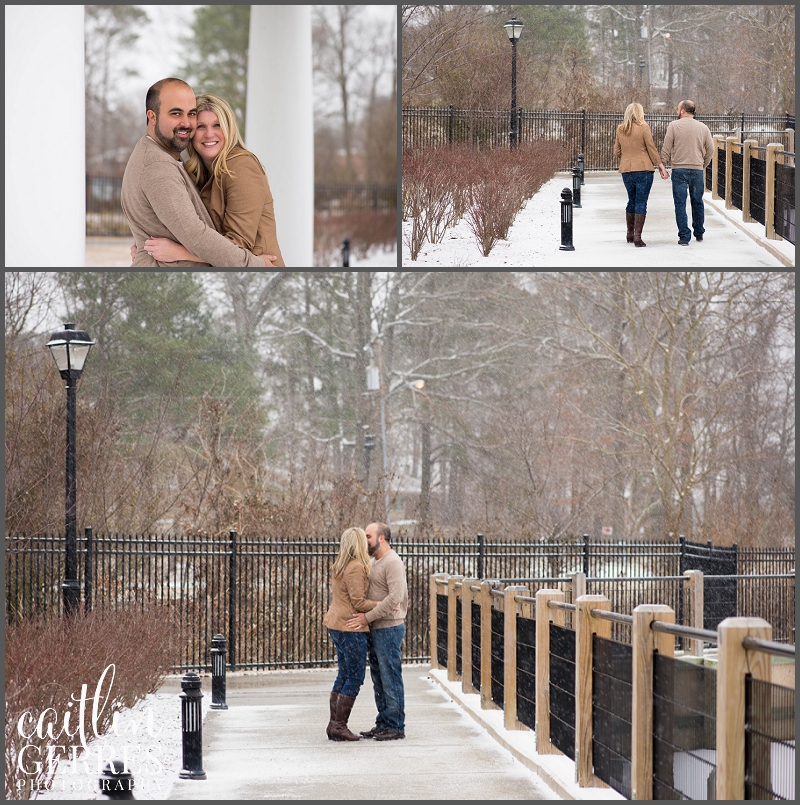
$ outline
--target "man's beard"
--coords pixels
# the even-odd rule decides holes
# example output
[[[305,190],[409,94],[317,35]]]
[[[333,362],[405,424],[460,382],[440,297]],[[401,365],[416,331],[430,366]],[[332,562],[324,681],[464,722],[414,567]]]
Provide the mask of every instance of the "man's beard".
[[[173,135],[171,138],[165,137],[160,131],[157,119],[154,129],[155,134],[160,143],[168,149],[174,152],[180,153],[187,148],[192,134],[191,129],[180,127],[173,128]],[[186,131],[190,133],[183,141],[176,134],[177,131]]]
[[[368,544],[368,553],[370,556],[374,556],[375,552],[376,552],[378,547],[377,545],[373,546]]]

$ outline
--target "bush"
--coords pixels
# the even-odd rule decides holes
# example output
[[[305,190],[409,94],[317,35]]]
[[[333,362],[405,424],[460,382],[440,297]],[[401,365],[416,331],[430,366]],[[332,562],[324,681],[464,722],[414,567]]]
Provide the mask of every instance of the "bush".
[[[342,252],[342,243],[345,238],[349,238],[351,254],[363,260],[370,249],[375,246],[391,247],[397,244],[397,218],[396,211],[378,212],[364,210],[335,215],[316,212],[314,222],[314,264],[318,267],[328,267],[341,264]]]
[[[80,736],[61,735],[66,713],[70,712],[69,731],[75,733],[78,722],[77,709],[70,697],[80,697],[83,684],[87,686],[87,697],[93,696],[106,668],[113,663],[113,686],[111,669],[105,676],[101,690],[106,698],[98,718],[98,734],[105,733],[112,724],[114,711],[131,707],[148,694],[155,691],[177,657],[176,641],[177,623],[171,609],[152,607],[143,611],[98,612],[53,620],[25,620],[6,627],[5,799],[30,799],[33,792],[50,784],[60,758],[68,756],[69,751],[56,747],[80,744]],[[31,715],[25,722],[25,733],[31,732],[37,720],[43,718],[44,736],[22,737],[17,726],[26,712]],[[92,704],[86,704],[86,741],[93,735],[91,723]],[[42,762],[40,770],[27,775],[20,765],[33,769],[37,760]],[[46,763],[49,745],[53,747],[53,763]],[[47,735],[46,725],[52,725],[53,738]],[[21,760],[20,754],[27,745],[34,747],[26,750]]]

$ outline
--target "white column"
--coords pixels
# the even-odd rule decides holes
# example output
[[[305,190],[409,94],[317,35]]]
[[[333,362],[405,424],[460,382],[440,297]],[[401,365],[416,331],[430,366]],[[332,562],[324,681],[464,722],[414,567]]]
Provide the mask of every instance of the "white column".
[[[251,5],[245,144],[260,160],[266,170],[273,196],[278,239],[287,267],[312,268],[313,264],[314,164],[311,31],[311,5]]]
[[[5,116],[7,133],[5,152],[5,267],[83,267],[85,263],[85,143],[84,92],[84,5],[6,5],[5,10]]]

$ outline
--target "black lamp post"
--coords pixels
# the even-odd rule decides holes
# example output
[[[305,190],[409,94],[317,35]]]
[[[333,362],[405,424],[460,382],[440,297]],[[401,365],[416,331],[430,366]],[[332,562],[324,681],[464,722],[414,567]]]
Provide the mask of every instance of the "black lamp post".
[[[516,91],[516,45],[521,35],[522,29],[524,26],[523,22],[515,18],[513,18],[504,24],[504,29],[508,36],[512,46],[512,84],[511,117],[510,147],[515,149],[517,142],[517,114]]]
[[[79,600],[79,586],[77,576],[76,515],[76,388],[90,349],[94,343],[85,331],[76,331],[73,323],[65,323],[63,331],[54,332],[46,346],[50,349],[59,372],[66,385],[67,395],[66,456],[66,539],[65,578],[62,586],[64,609],[66,616],[77,613]]]

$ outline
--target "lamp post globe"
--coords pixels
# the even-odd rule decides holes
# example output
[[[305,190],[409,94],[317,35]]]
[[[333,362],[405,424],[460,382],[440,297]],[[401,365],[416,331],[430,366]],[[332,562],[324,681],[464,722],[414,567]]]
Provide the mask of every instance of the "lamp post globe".
[[[94,342],[85,331],[76,331],[74,323],[65,323],[62,331],[53,332],[47,346],[50,350],[60,375],[65,382],[67,397],[65,499],[65,573],[62,588],[64,610],[65,616],[77,613],[79,598],[79,588],[77,575],[76,504],[76,388],[90,350]]]
[[[512,18],[504,24],[504,28],[509,38],[512,48],[512,85],[510,147],[515,149],[517,142],[517,114],[516,91],[516,45],[521,35],[524,23],[516,18]]]

